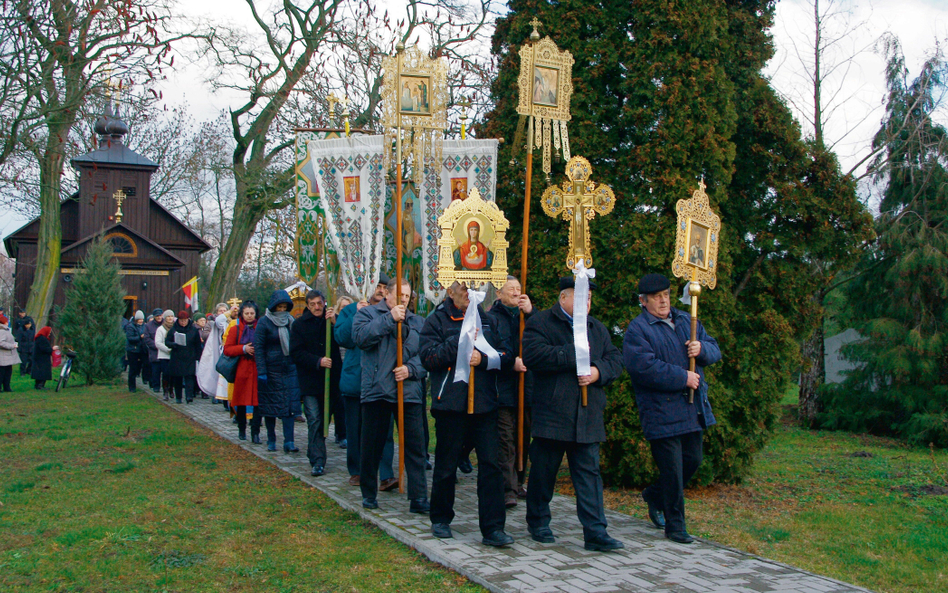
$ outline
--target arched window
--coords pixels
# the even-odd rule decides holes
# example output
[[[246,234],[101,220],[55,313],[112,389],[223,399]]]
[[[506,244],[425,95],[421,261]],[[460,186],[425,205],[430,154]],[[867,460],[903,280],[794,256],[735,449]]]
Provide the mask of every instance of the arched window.
[[[137,246],[132,238],[122,233],[115,232],[105,236],[104,240],[108,242],[112,245],[113,251],[115,257],[128,257],[132,258],[137,257],[138,253]]]

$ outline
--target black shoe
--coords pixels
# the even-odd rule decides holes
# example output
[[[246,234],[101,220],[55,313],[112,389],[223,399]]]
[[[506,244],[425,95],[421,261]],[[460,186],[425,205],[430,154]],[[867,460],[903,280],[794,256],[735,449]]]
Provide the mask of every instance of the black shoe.
[[[338,446],[342,449],[347,449],[347,439],[341,439],[343,440],[337,442]]]
[[[428,514],[430,510],[430,506],[429,501],[425,498],[419,498],[421,499],[412,500],[410,503],[410,512],[420,514]]]
[[[532,539],[537,542],[542,543],[555,543],[555,538],[552,531],[548,526],[535,529],[528,529]]]
[[[246,440],[246,432],[243,428],[239,430],[238,438],[239,440],[244,441]]]
[[[450,525],[446,523],[433,523],[431,529],[431,534],[437,538],[442,539],[453,538],[453,534],[451,530]]]
[[[684,531],[681,532],[670,532],[665,534],[666,538],[674,542],[681,544],[692,544],[695,540],[691,535]]]
[[[483,537],[482,542],[483,544],[494,547],[502,547],[510,545],[516,540],[502,530],[497,530]]]
[[[311,476],[316,477],[317,477],[321,476],[325,474],[325,470],[323,466],[319,465],[315,465],[314,467],[313,465],[311,472]]]
[[[663,511],[661,510],[646,499],[645,500],[644,491],[642,496],[648,507],[648,517],[656,529],[664,529],[665,525],[665,520]]]
[[[210,398],[209,397],[207,394],[202,393],[201,398],[202,399],[206,400]]]
[[[610,537],[606,534],[602,534],[589,540],[586,540],[584,546],[586,550],[597,551],[611,551],[621,549],[625,547],[623,543]]]
[[[463,458],[458,464],[458,468],[461,472],[465,474],[469,474],[473,472],[473,467],[471,463],[469,458]]]
[[[181,399],[176,399],[175,403],[178,404],[182,404],[183,402],[183,400]]]
[[[378,509],[378,504],[376,499],[362,498],[362,504],[363,508],[368,509]]]
[[[254,444],[262,444],[259,434],[252,434],[251,437],[251,442]]]
[[[292,441],[285,441],[283,447],[284,453],[294,453],[299,452],[299,450]]]
[[[426,460],[425,465],[425,469],[429,471],[432,470],[433,470],[433,466],[430,461],[431,460]]]

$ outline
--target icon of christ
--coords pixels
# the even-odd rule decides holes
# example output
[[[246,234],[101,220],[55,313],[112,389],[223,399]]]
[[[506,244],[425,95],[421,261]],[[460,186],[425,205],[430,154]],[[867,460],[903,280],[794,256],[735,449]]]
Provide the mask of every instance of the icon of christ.
[[[493,262],[493,252],[489,250],[479,239],[480,235],[480,224],[475,220],[471,220],[467,226],[467,232],[468,240],[462,244],[453,252],[455,268],[457,270],[481,270],[489,268]]]

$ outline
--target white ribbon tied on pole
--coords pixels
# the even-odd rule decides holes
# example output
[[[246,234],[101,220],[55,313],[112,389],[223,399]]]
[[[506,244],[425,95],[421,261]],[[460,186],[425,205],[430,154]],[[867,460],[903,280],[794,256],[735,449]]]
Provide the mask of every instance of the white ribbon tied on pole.
[[[500,370],[500,355],[487,341],[483,334],[482,327],[482,322],[479,315],[478,306],[486,299],[486,292],[480,292],[472,289],[468,289],[469,302],[460,331],[458,353],[455,368],[454,382],[468,382],[471,370],[470,360],[475,347],[488,357],[488,370]]]
[[[587,329],[587,313],[590,293],[589,286],[590,279],[595,278],[595,269],[585,267],[584,260],[580,260],[573,271],[575,278],[573,313],[573,332],[577,369],[577,376],[586,376],[591,374],[590,350]]]

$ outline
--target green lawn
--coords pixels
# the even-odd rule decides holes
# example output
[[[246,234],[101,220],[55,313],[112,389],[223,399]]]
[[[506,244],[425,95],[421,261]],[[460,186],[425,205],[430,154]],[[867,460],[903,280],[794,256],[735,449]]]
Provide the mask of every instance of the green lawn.
[[[128,393],[119,387],[68,388],[61,393],[32,391],[30,382],[16,378],[13,394],[3,394],[0,412],[0,591],[426,591],[481,590],[459,575],[434,565],[307,485],[179,416],[149,395]]]

